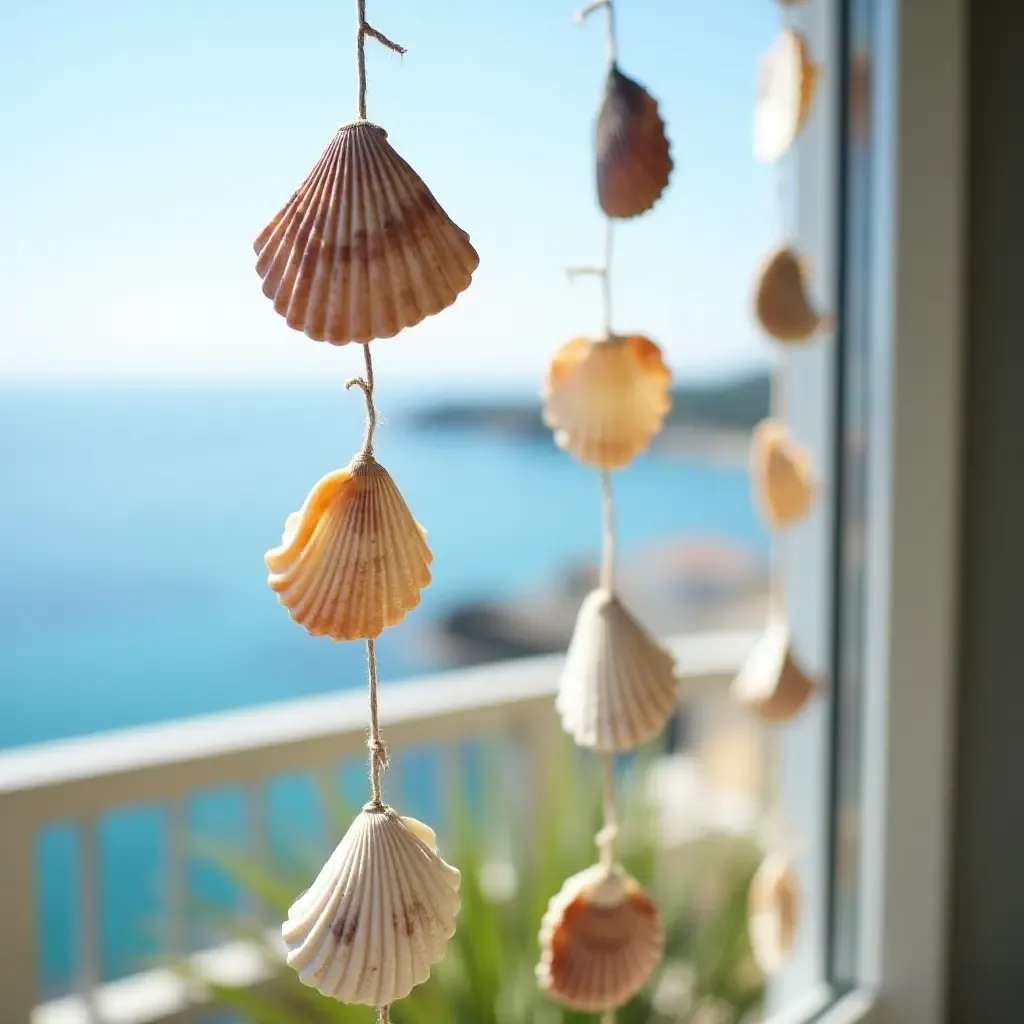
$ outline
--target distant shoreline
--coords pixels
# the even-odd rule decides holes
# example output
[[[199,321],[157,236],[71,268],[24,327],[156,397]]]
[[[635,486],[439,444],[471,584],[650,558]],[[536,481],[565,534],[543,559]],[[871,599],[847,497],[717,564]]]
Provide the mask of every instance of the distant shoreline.
[[[768,414],[770,385],[767,375],[755,374],[720,383],[679,385],[672,392],[673,404],[662,432],[652,445],[652,451],[662,457],[708,461],[731,467],[746,466],[749,434],[755,425]],[[542,420],[539,399],[484,399],[467,400],[447,399],[421,404],[403,417],[406,426],[413,431],[466,430],[496,434],[513,439],[542,441],[550,439],[550,431]]]

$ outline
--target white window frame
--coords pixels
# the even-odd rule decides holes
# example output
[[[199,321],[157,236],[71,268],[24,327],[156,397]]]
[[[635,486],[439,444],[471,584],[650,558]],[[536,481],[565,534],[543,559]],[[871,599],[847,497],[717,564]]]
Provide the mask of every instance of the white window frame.
[[[783,355],[787,420],[796,439],[810,449],[818,468],[822,499],[812,515],[782,541],[788,607],[795,641],[806,666],[829,679],[829,695],[782,732],[778,749],[780,802],[798,842],[796,862],[804,890],[799,944],[789,965],[768,988],[770,1024],[854,1024],[938,1024],[946,1018],[949,892],[952,843],[961,421],[961,363],[964,329],[967,37],[968,0],[814,0],[793,12],[817,59],[826,63],[813,116],[796,148],[789,216],[798,244],[811,260],[816,295],[827,308],[840,309],[852,290],[860,305],[839,323],[862,332],[857,343],[866,399],[862,556],[839,552],[836,537],[850,539],[836,486],[851,439],[836,410],[844,355],[832,336]],[[857,743],[840,756],[832,741],[848,708],[832,699],[836,636],[843,643],[840,564],[861,556]],[[852,867],[856,925],[851,967],[840,977],[836,972],[834,895],[836,816],[834,795],[841,780],[859,795]],[[853,28],[871,56],[869,124],[856,165],[848,156],[839,174],[846,87],[838,57]],[[866,217],[866,250],[854,266],[847,260],[850,219]]]

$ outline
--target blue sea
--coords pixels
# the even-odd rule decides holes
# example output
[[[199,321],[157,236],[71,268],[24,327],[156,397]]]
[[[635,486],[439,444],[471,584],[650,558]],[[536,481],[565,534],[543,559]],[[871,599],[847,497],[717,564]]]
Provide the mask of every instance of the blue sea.
[[[284,522],[323,473],[346,464],[360,444],[362,407],[357,393],[345,393],[339,383],[29,386],[0,390],[0,532],[5,538],[0,577],[0,747],[8,747],[364,685],[363,646],[310,638],[290,621],[267,586],[262,553],[279,542]],[[544,439],[517,440],[483,432],[412,430],[407,414],[437,396],[409,386],[377,389],[382,416],[375,449],[425,529],[435,557],[434,578],[419,609],[378,641],[380,670],[384,681],[442,668],[428,628],[443,611],[468,600],[510,598],[546,584],[567,567],[592,559],[600,544],[597,478]],[[649,455],[616,476],[620,547],[624,554],[660,538],[708,538],[762,550],[767,542],[750,503],[745,470]],[[160,814],[154,809],[135,809],[105,818],[100,824],[103,971],[109,977],[125,973],[158,951]],[[40,947],[45,992],[66,991],[74,970],[73,832],[58,826],[41,836],[39,898],[44,924]],[[188,820],[198,830],[230,835],[241,829],[241,801],[222,794],[196,799]],[[310,798],[295,786],[268,794],[271,826],[285,814],[306,815]],[[189,870],[192,890],[217,896],[219,883],[197,866]]]

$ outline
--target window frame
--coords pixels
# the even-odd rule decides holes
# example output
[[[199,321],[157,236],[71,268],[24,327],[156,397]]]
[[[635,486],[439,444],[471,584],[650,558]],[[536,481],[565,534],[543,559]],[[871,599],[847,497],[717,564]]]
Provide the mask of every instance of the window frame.
[[[780,549],[794,640],[806,666],[829,680],[825,697],[780,733],[779,797],[785,820],[797,840],[796,862],[803,889],[802,927],[791,963],[768,987],[770,1024],[854,1024],[935,1024],[945,1018],[953,786],[962,410],[961,379],[965,294],[964,208],[967,134],[967,0],[820,0],[796,9],[794,20],[824,68],[815,111],[795,150],[795,189],[787,215],[798,245],[811,259],[816,297],[839,315],[837,334],[782,354],[789,428],[815,459],[822,499],[810,518],[781,540]],[[860,131],[850,115],[852,53],[864,48],[870,57],[869,121]]]

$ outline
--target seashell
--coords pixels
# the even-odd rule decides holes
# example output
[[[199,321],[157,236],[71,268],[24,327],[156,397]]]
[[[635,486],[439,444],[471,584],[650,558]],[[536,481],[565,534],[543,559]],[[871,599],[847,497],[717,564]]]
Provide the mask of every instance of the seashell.
[[[643,336],[626,336],[596,342],[583,338],[572,339],[558,349],[549,367],[543,390],[545,423],[555,431],[555,443],[583,463],[601,469],[613,469],[625,465],[646,448],[660,429],[671,404],[669,390],[671,375],[656,344]]]
[[[759,272],[755,294],[755,314],[762,328],[777,341],[789,344],[797,344],[809,341],[820,331],[831,329],[832,317],[819,313],[810,302],[806,261],[790,247],[781,247],[770,255]]]
[[[782,529],[797,522],[807,515],[816,494],[810,455],[807,451],[791,442],[785,424],[770,417],[758,424],[753,433],[751,445],[751,473],[756,501],[767,524],[774,529]]]
[[[602,1012],[622,1005],[638,992],[650,978],[663,956],[664,935],[656,906],[640,885],[620,868],[595,865],[569,878],[550,902],[540,928],[541,958],[536,970],[539,986],[566,1008],[587,1012]]]
[[[359,814],[309,889],[294,902],[282,927],[288,962],[304,984],[343,1002],[382,1006],[403,998],[429,976],[431,966],[442,959],[460,907],[460,872],[438,856],[433,831],[415,820],[401,817],[390,807],[367,804]]]
[[[366,120],[342,125],[306,179],[255,241],[257,271],[264,282],[263,291],[290,326],[316,340],[339,345],[390,337],[449,306],[468,286],[480,260],[466,233],[450,219],[418,175],[388,143],[386,130]]]
[[[800,907],[800,896],[798,879],[787,858],[778,854],[770,854],[762,862],[752,879],[748,893],[748,930],[754,959],[764,973],[770,975],[778,971],[792,952],[795,945]]]
[[[815,92],[820,69],[810,58],[807,42],[801,34],[786,28],[762,60],[758,97],[755,110],[754,131],[754,153],[759,161],[773,163],[786,154],[798,136],[809,116]]]
[[[431,581],[430,565],[432,558],[423,528],[415,521],[390,474],[370,456],[360,455],[347,468],[327,474],[315,485],[300,510],[287,518],[281,546],[266,552],[265,561],[270,573],[268,582],[293,619],[313,635],[342,640],[377,637],[385,629],[400,622],[420,601],[420,591]]]
[[[793,655],[788,627],[784,623],[775,622],[770,624],[756,644],[732,684],[732,694],[736,700],[749,708],[763,720],[770,722],[782,722],[790,720],[800,712],[818,689],[818,684],[799,666]]]
[[[659,114],[657,101],[638,83],[621,73],[613,64],[608,73],[603,100],[596,123],[596,159],[598,200],[603,212],[611,218],[628,219],[644,213],[652,208],[667,186],[673,166],[664,124]]]
[[[672,655],[657,643],[625,608],[618,598],[605,588],[592,591],[581,604],[563,670],[555,704],[564,728],[579,746],[606,752],[630,751],[659,733],[677,706],[677,686]]]

